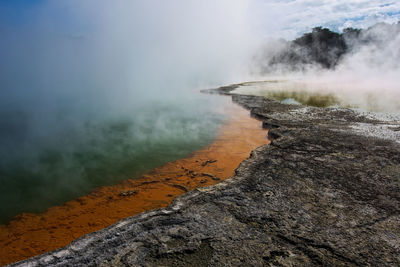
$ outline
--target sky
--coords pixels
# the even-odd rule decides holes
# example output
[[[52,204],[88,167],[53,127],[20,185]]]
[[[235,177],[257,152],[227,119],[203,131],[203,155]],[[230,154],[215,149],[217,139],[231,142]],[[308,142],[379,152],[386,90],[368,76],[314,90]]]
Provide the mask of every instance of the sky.
[[[231,2],[242,2],[239,5],[235,3],[225,8],[232,9],[239,7],[243,9],[242,11],[248,18],[249,28],[266,37],[280,37],[289,39],[294,38],[316,26],[324,26],[339,31],[347,27],[366,28],[378,22],[396,23],[400,18],[400,1],[386,0],[277,0],[273,1],[269,0],[243,0]],[[20,25],[28,22],[37,12],[37,8],[44,5],[53,6],[54,21],[62,20],[64,16],[71,15],[71,10],[74,6],[74,1],[22,0],[0,0],[0,13],[3,18],[0,18],[2,24],[8,24]],[[98,10],[93,10],[92,13],[98,12],[102,13],[102,5],[98,5]],[[157,1],[148,1],[153,3],[155,9],[157,5]],[[50,2],[65,3],[55,5]],[[216,1],[216,2],[227,3],[224,0]],[[69,25],[72,29],[75,25]],[[140,0],[135,2],[145,2]],[[81,8],[81,4],[76,8]],[[171,3],[177,1],[171,0]],[[195,0],[185,2],[194,2]]]

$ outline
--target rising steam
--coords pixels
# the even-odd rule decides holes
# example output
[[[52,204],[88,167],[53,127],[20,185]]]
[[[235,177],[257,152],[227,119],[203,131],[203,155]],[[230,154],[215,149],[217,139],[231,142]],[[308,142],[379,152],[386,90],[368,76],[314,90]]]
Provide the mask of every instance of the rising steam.
[[[124,178],[134,177],[153,167],[180,157],[206,144],[211,140],[222,117],[214,108],[222,105],[217,98],[209,99],[196,93],[198,89],[241,79],[252,43],[247,26],[247,1],[205,1],[201,0],[185,1],[172,0],[128,1],[87,0],[56,1],[46,0],[36,2],[0,3],[0,178],[0,202],[9,204],[0,208],[0,222],[6,222],[11,216],[24,211],[37,211],[88,192],[95,186],[112,183]]]
[[[292,42],[282,40],[270,42],[255,57],[257,71],[261,71],[261,78],[266,79],[291,80],[296,82],[285,89],[295,90],[293,88],[321,93],[333,93],[342,99],[346,105],[374,111],[382,111],[399,112],[400,85],[400,23],[391,24],[379,23],[363,30],[357,29],[346,29],[342,35],[332,32],[327,29],[317,28]]]

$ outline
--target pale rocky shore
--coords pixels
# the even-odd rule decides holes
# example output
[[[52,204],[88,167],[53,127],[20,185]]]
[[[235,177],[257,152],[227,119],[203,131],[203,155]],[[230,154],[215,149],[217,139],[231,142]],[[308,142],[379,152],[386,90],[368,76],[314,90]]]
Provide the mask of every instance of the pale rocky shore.
[[[373,114],[338,108],[318,108],[286,104],[256,96],[232,95],[233,101],[248,109],[268,130],[273,143],[256,148],[249,158],[240,164],[232,178],[216,185],[195,190],[179,197],[167,208],[144,213],[123,220],[105,229],[82,237],[63,248],[11,265],[18,266],[226,266],[400,266],[400,122],[396,116],[383,119]],[[207,91],[213,93],[229,95],[238,85],[233,85]]]

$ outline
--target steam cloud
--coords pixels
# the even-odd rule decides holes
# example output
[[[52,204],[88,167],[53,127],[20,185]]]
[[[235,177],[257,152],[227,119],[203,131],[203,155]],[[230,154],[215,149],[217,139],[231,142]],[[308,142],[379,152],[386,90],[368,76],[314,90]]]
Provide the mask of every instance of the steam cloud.
[[[306,34],[292,42],[281,40],[270,41],[255,57],[255,71],[260,73],[259,79],[270,79],[293,80],[301,83],[299,87],[316,92],[334,93],[342,98],[349,104],[365,109],[379,111],[400,112],[400,105],[398,99],[400,99],[400,49],[400,23],[389,24],[379,23],[363,30],[352,29],[343,34],[343,44],[336,33],[331,33],[326,29],[315,28],[312,33]],[[316,38],[311,42],[303,45],[306,35],[325,34],[320,38]],[[332,39],[326,40],[328,35],[333,35]],[[303,47],[296,45],[301,43]]]
[[[222,103],[215,98],[210,100],[196,93],[199,89],[245,78],[246,61],[253,45],[253,37],[249,34],[246,11],[247,1],[232,0],[210,1],[197,0],[189,1],[170,0],[131,1],[81,0],[59,1],[44,0],[39,2],[22,1],[18,3],[0,2],[0,186],[0,202],[9,204],[0,208],[0,221],[6,221],[13,215],[26,210],[37,211],[88,191],[91,187],[114,182],[112,177],[139,173],[155,165],[180,157],[209,140],[222,117],[211,108]]]
[[[242,77],[248,48],[252,42],[246,27],[246,1],[183,1],[174,0],[166,2],[161,0],[141,1],[71,1],[42,1],[23,8],[5,3],[0,3],[0,74],[0,109],[3,140],[9,137],[3,145],[10,145],[13,138],[15,146],[37,143],[36,137],[44,139],[74,127],[80,127],[88,121],[97,120],[102,121],[131,114],[153,103],[159,102],[183,105],[191,99],[193,90],[211,85],[219,84]],[[1,151],[1,157],[10,156],[17,148],[7,147],[6,151]]]
[[[242,10],[247,7],[240,1],[219,1],[215,3],[200,1],[168,1],[121,1],[112,3],[108,1],[73,1],[43,1],[41,5],[34,5],[29,9],[15,22],[11,19],[1,21],[2,40],[0,50],[2,60],[0,64],[1,76],[1,107],[18,105],[35,113],[48,114],[50,110],[77,110],[80,116],[84,113],[101,113],[106,109],[129,109],[133,106],[153,98],[173,100],[186,91],[182,89],[204,86],[204,83],[222,83],[239,73],[246,55],[242,51],[251,43],[247,35],[245,17]],[[20,10],[5,6],[0,11],[3,18],[9,17]]]

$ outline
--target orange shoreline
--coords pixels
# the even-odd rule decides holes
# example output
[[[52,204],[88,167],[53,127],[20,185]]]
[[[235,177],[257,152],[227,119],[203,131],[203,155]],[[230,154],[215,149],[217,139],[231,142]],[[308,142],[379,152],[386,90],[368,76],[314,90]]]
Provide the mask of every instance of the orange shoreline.
[[[40,214],[21,214],[5,225],[0,225],[0,265],[8,264],[50,251],[65,246],[75,239],[91,232],[102,229],[122,219],[143,212],[168,206],[175,197],[196,188],[215,184],[232,176],[239,163],[248,157],[251,151],[261,145],[268,143],[266,130],[262,130],[260,122],[250,117],[248,111],[236,105],[230,105],[232,117],[221,128],[214,142],[205,148],[195,152],[186,158],[171,162],[155,169],[138,179],[126,180],[117,185],[100,187],[88,195],[68,202],[61,206],[52,207]]]

